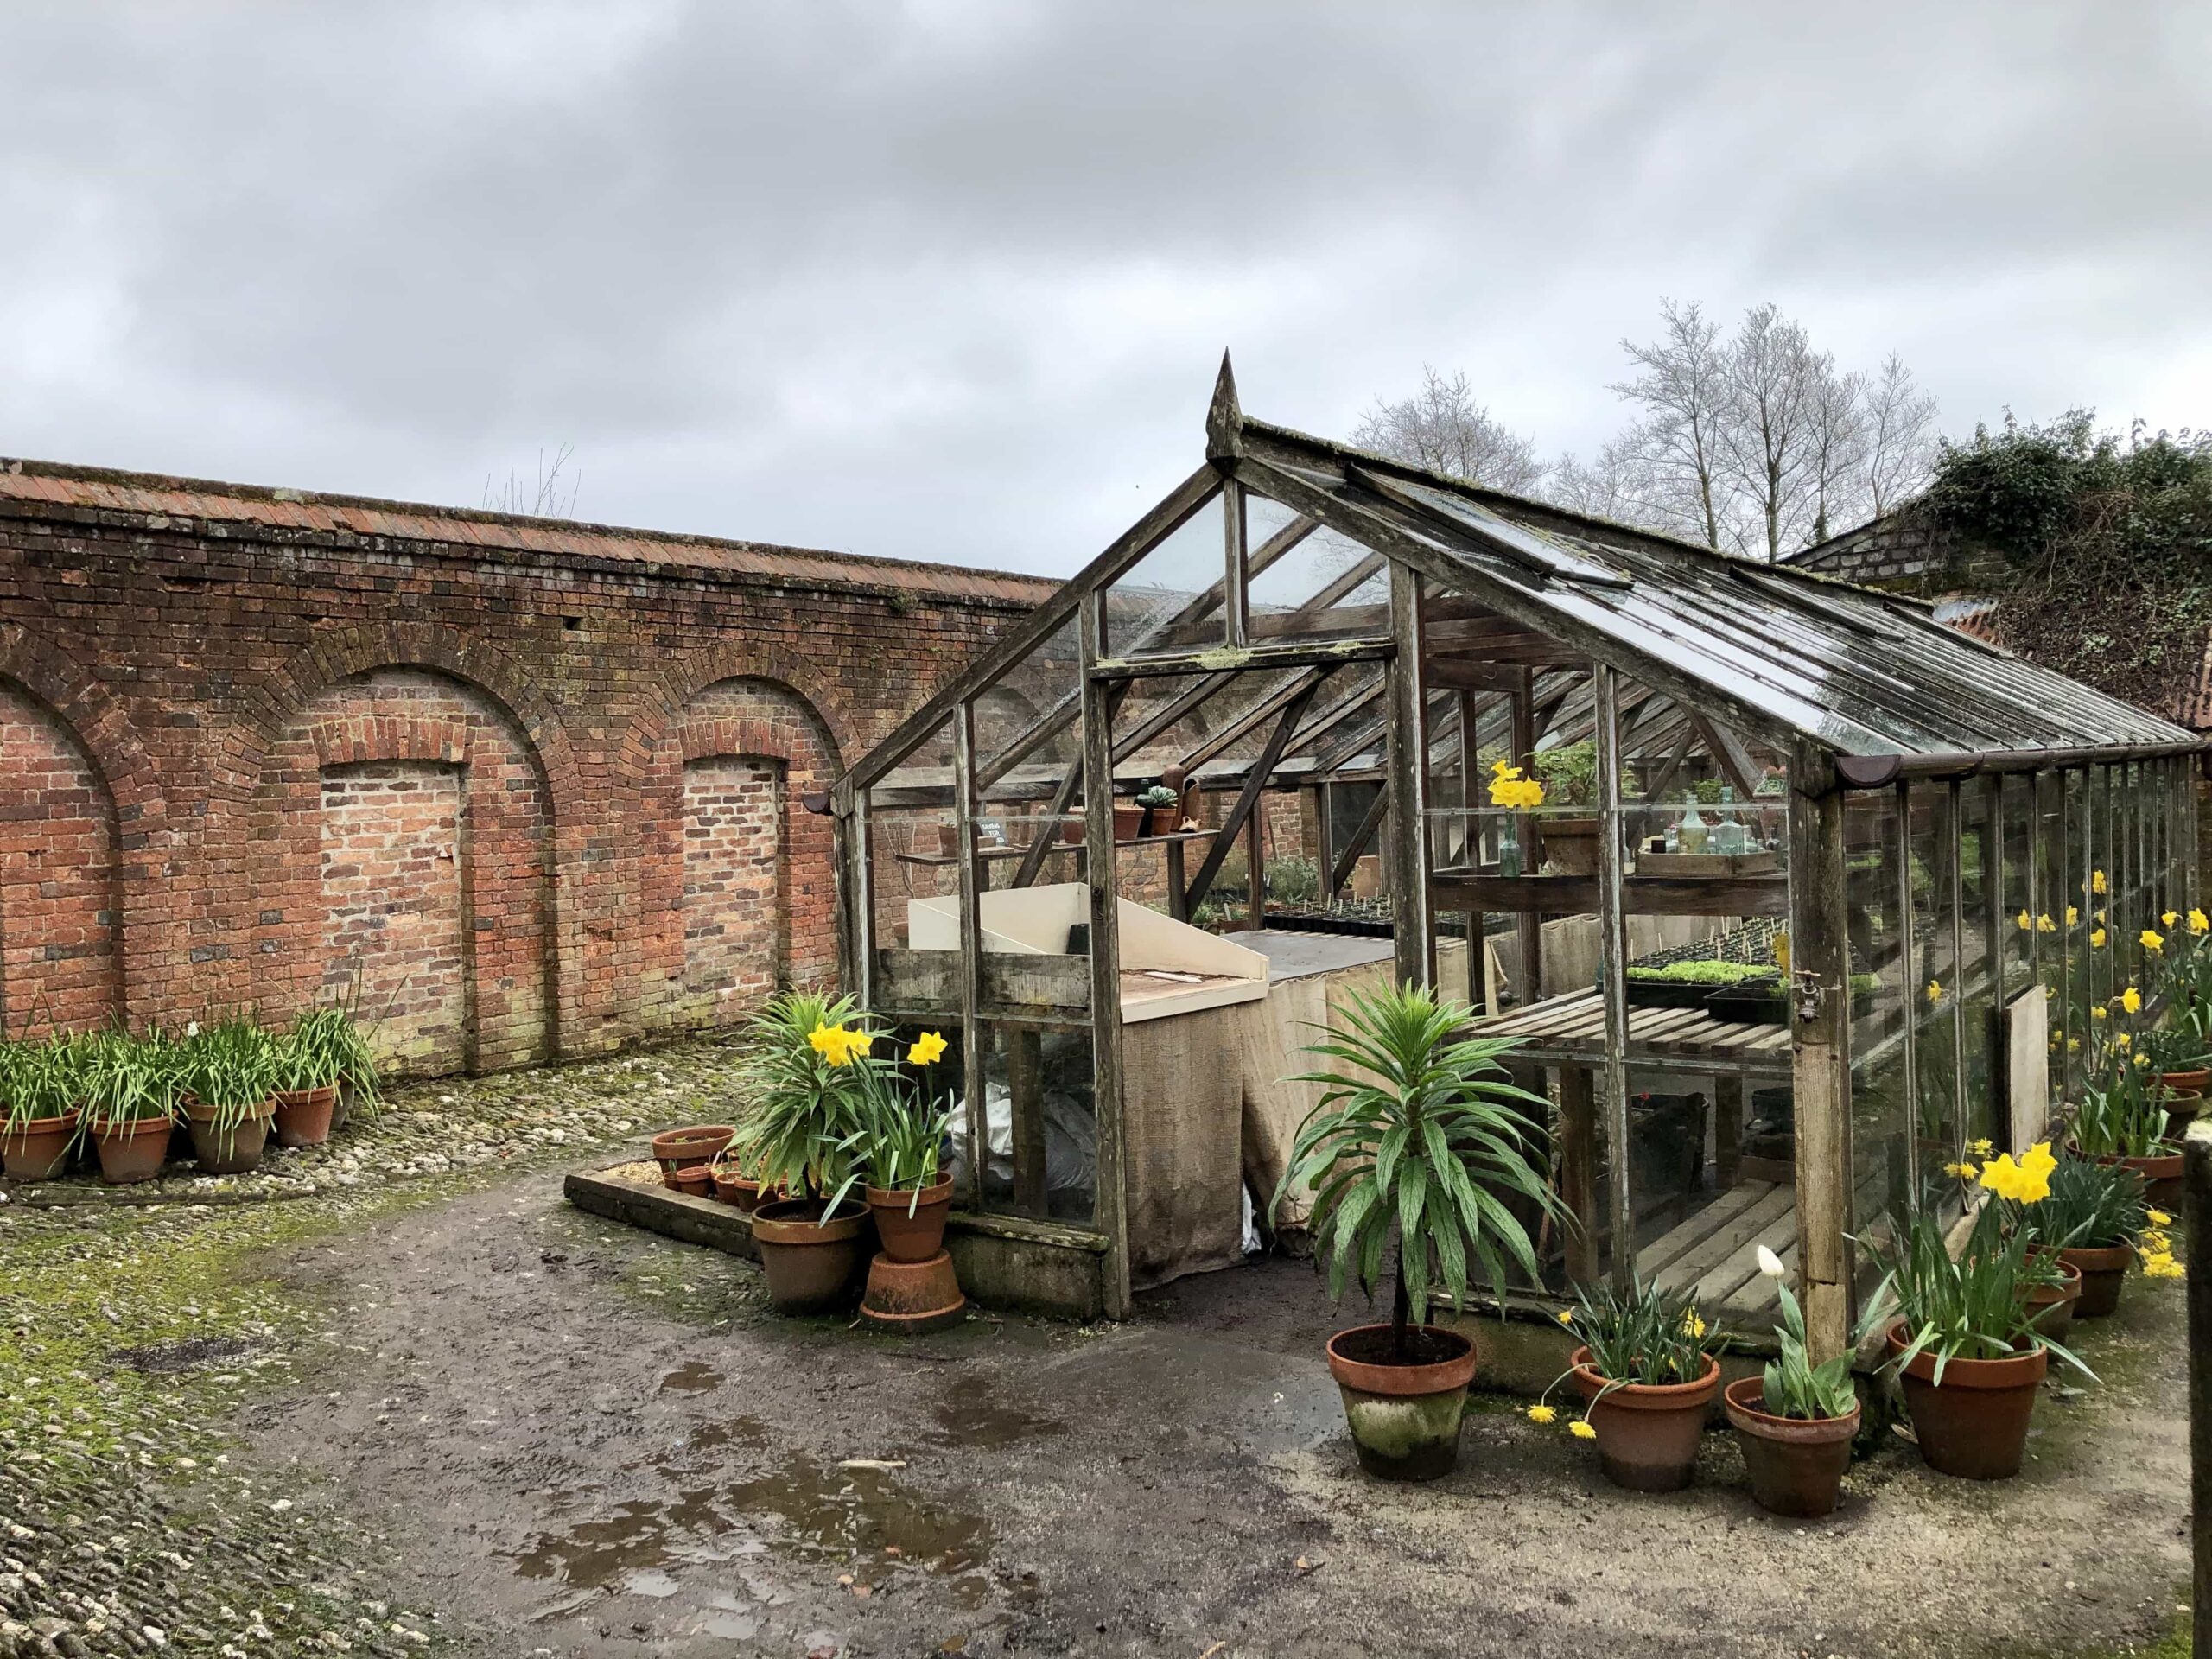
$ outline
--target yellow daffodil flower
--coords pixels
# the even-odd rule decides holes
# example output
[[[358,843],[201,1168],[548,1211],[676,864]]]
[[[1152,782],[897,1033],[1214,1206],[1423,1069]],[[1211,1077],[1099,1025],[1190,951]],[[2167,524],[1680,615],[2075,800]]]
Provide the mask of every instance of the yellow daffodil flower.
[[[2202,935],[2212,927],[2212,918],[2209,918],[2201,908],[2193,908],[2188,912],[2185,919],[2188,929],[2192,934]]]
[[[1701,1339],[1707,1332],[1707,1324],[1696,1313],[1694,1309],[1685,1310],[1682,1324],[1684,1332],[1694,1339]]]
[[[1963,1180],[1974,1180],[1979,1173],[1974,1164],[1964,1162],[1954,1162],[1944,1166],[1944,1172],[1947,1176]]]
[[[2039,932],[2049,933],[2056,931],[2058,925],[2048,913],[2042,913],[2037,917],[2037,928]]]
[[[2186,1268],[2168,1252],[2149,1255],[2143,1258],[2143,1271],[2147,1277],[2158,1279],[2178,1280],[2186,1278]]]
[[[1980,1185],[2000,1198],[2014,1200],[2024,1205],[2038,1203],[2049,1196],[2050,1176],[2057,1166],[2047,1142],[2037,1142],[2017,1161],[2009,1154],[1985,1163],[1980,1176]]]
[[[1556,1420],[1556,1409],[1548,1404],[1540,1403],[1529,1408],[1527,1413],[1529,1421],[1540,1426],[1548,1426]]]
[[[1563,1325],[1571,1325],[1573,1319],[1573,1312],[1570,1309],[1561,1309],[1557,1315],[1558,1322]]]
[[[2100,868],[2092,871],[2091,889],[2095,895],[2105,895],[2108,890],[2107,878],[2104,871]]]
[[[1980,1138],[1970,1143],[1969,1150],[1974,1156],[1986,1158],[1993,1152],[1993,1142],[1986,1137]]]
[[[2093,1020],[2101,1020],[2107,1017],[2107,1010],[2101,1005],[2094,1005],[2089,1010],[2090,1016]]]
[[[2127,1049],[2132,1046],[2133,1039],[2131,1033],[2123,1031],[2115,1034],[2113,1040],[2115,1046],[2121,1049]]]
[[[2178,912],[2169,909],[2163,912],[2159,919],[2162,925],[2170,931],[2180,918]]]
[[[2099,926],[2090,933],[2088,942],[2093,948],[2101,948],[2106,945],[2107,938],[2107,930]]]
[[[2172,1218],[2170,1214],[2158,1209],[2152,1208],[2145,1211],[2146,1220],[2154,1227],[2163,1229],[2171,1225]]]
[[[2165,938],[2153,929],[2145,928],[2139,935],[2139,943],[2145,951],[2154,955],[2161,953]]]
[[[2082,1039],[2069,1037],[2067,1040],[2066,1045],[2068,1052],[2078,1052],[2082,1047]]]
[[[2064,918],[2065,925],[2070,927],[2078,924],[2081,913],[2076,906],[2069,905],[2066,908]]]
[[[2016,917],[2016,925],[2019,931],[2028,931],[2032,930],[2034,923],[2030,912],[2024,909]]]
[[[2138,989],[2131,984],[2120,995],[2120,1001],[2124,1012],[2131,1015],[2139,1013],[2142,1006],[2142,998]]]
[[[1580,1440],[1595,1440],[1597,1432],[1586,1420],[1578,1419],[1570,1425],[1570,1431],[1574,1437]],[[2174,1276],[2179,1276],[2177,1273]]]
[[[809,1045],[833,1065],[842,1065],[846,1062],[848,1033],[842,1026],[833,1027],[819,1024],[809,1035]]]
[[[1943,988],[1939,982],[1932,977],[1925,989],[1924,995],[1931,1006],[1941,1003],[1943,994]]]
[[[908,1064],[917,1065],[927,1065],[934,1063],[947,1051],[947,1041],[940,1033],[925,1032],[910,1047],[907,1056]]]

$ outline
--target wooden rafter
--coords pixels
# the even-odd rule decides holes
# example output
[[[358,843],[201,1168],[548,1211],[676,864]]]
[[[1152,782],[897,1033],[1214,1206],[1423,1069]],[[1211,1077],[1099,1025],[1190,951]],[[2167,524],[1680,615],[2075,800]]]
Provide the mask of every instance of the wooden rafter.
[[[1324,671],[1302,683],[1282,709],[1274,729],[1254,764],[1226,819],[1216,833],[1205,857],[1185,895],[1185,913],[1195,913],[1204,900],[1224,861],[1243,830],[1291,735],[1329,671]],[[1255,868],[1250,872],[1249,880],[1255,885],[1262,879],[1262,872]]]

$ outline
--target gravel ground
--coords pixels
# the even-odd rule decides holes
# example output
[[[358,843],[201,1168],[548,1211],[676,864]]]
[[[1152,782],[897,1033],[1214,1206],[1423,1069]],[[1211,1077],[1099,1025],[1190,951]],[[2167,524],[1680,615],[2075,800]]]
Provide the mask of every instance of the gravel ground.
[[[1824,1524],[1776,1523],[1750,1504],[1730,1438],[1709,1435],[1696,1488],[1657,1499],[1606,1488],[1586,1447],[1492,1400],[1469,1421],[1461,1472],[1429,1488],[1391,1488],[1357,1473],[1319,1346],[1343,1322],[1304,1267],[1278,1262],[1171,1287],[1122,1326],[1083,1328],[987,1316],[912,1344],[767,1313],[752,1266],[578,1214],[559,1200],[557,1169],[594,1163],[666,1121],[715,1115],[727,1052],[702,1048],[406,1093],[384,1121],[299,1173],[320,1189],[301,1201],[0,1210],[0,1656],[116,1653],[601,1656],[971,1654],[1624,1656],[2107,1656],[2167,1638],[2188,1574],[2182,1287],[2133,1281],[2121,1317],[2085,1330],[2103,1388],[2049,1393],[2024,1476],[1988,1487],[1932,1476],[1901,1441],[1853,1468],[1843,1510]],[[464,1126],[461,1170],[429,1170],[422,1113]]]

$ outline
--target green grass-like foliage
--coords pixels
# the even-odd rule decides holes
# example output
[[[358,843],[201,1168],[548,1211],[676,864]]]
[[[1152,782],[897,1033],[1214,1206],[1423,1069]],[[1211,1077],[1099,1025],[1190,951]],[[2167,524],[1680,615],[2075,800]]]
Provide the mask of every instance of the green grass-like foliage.
[[[1817,1366],[1808,1357],[1803,1308],[1784,1281],[1777,1277],[1775,1281],[1782,1310],[1782,1323],[1775,1327],[1779,1356],[1763,1369],[1762,1403],[1770,1415],[1805,1421],[1845,1417],[1857,1402],[1851,1370],[1858,1342],[1865,1337],[1865,1323],[1850,1347]]]
[[[1397,1243],[1392,1322],[1394,1357],[1405,1358],[1408,1325],[1424,1323],[1436,1289],[1459,1308],[1478,1266],[1502,1299],[1509,1258],[1535,1281],[1539,1272],[1526,1228],[1499,1196],[1509,1193],[1568,1225],[1572,1219],[1545,1182],[1546,1159],[1535,1123],[1522,1108],[1541,1113],[1547,1103],[1512,1084],[1501,1065],[1515,1041],[1463,1036],[1469,1010],[1410,986],[1351,995],[1324,1039],[1306,1051],[1341,1067],[1302,1075],[1326,1091],[1298,1134],[1273,1206],[1303,1185],[1314,1189],[1312,1224],[1319,1262],[1325,1263],[1332,1297],[1339,1297],[1352,1274],[1371,1297],[1395,1232]]]
[[[207,1022],[183,1043],[183,1071],[187,1085],[201,1103],[213,1110],[217,1128],[231,1128],[259,1112],[280,1084],[279,1042],[246,1015],[238,1014]]]
[[[849,1191],[861,1170],[856,1154],[864,1125],[861,1096],[867,1085],[864,1061],[835,1067],[809,1043],[817,1027],[861,1027],[861,1011],[854,998],[792,989],[771,997],[747,1024],[739,1071],[740,1095],[745,1104],[730,1160],[758,1179],[765,1192],[783,1185],[795,1196],[836,1198]]]
[[[105,1128],[174,1116],[186,1081],[178,1046],[158,1030],[137,1039],[118,1028],[73,1039],[79,1057],[74,1076],[87,1129],[95,1133]]]
[[[1578,1287],[1576,1303],[1563,1323],[1590,1350],[1592,1367],[1610,1384],[1660,1386],[1696,1382],[1706,1375],[1707,1357],[1720,1338],[1704,1323],[1691,1293],[1666,1291],[1638,1281],[1624,1290],[1606,1282]]]
[[[1732,986],[1747,980],[1774,977],[1777,970],[1770,965],[1756,965],[1715,959],[1702,959],[1667,963],[1657,967],[1630,968],[1627,976],[1641,981],[1712,986]]]
[[[1991,1202],[1977,1211],[1965,1249],[1955,1260],[1946,1247],[1947,1224],[1940,1214],[1926,1208],[1912,1211],[1895,1243],[1864,1240],[1885,1274],[1869,1305],[1869,1322],[1879,1322],[1893,1300],[1906,1326],[1906,1346],[1893,1363],[1900,1371],[1923,1351],[1936,1355],[1934,1381],[1939,1384],[1951,1359],[2000,1359],[2032,1348],[2043,1347],[2088,1376],[2094,1376],[2076,1357],[2036,1329],[2026,1298],[2031,1288],[2060,1285],[2063,1277],[2056,1254],[2033,1252],[2030,1246],[2040,1242],[2037,1224],[2006,1225],[2005,1211],[2010,1206]],[[2031,1216],[2042,1209],[2039,1204],[2027,1207]]]
[[[860,1073],[858,1109],[861,1121],[852,1146],[857,1167],[868,1184],[879,1189],[912,1191],[908,1213],[917,1209],[920,1192],[938,1181],[943,1147],[952,1122],[952,1109],[958,1097],[957,1087],[941,1096],[931,1091],[931,1073],[942,1066],[903,1066],[888,1055],[854,1062]]]
[[[86,1039],[58,1033],[40,1042],[0,1041],[0,1104],[9,1126],[62,1116],[81,1104],[80,1077]]]
[[[309,1090],[336,1085],[345,1079],[353,1058],[354,1032],[350,1019],[339,1008],[325,1005],[301,1011],[289,1027],[272,1038],[272,1052],[277,1089],[288,1091]]]
[[[2145,1230],[2146,1184],[2140,1173],[2120,1164],[2101,1165],[2086,1157],[2063,1156],[2050,1173],[2049,1196],[2031,1207],[2007,1200],[2008,1220],[2014,1225],[2032,1226],[2038,1241],[2052,1249],[2107,1248],[2133,1243]]]
[[[2084,1081],[2074,1122],[2073,1138],[2080,1151],[2091,1156],[2147,1157],[2166,1150],[2166,1100],[2162,1086],[2149,1074],[2149,1066],[2134,1065],[2124,1052],[2108,1049],[2097,1073]]]

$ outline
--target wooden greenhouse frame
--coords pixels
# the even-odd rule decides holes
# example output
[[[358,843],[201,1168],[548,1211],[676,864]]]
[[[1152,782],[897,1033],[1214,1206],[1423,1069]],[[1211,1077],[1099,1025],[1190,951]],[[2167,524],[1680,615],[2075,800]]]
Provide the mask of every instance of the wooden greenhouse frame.
[[[1495,493],[1244,416],[1226,359],[1206,418],[1204,461],[1124,534],[862,758],[835,785],[844,982],[869,1007],[960,1023],[969,1144],[981,1147],[988,1031],[1088,1030],[1096,1132],[1095,1206],[1087,1220],[978,1215],[1010,1249],[1092,1250],[1103,1264],[1102,1311],[1119,1317],[1131,1295],[1122,1020],[1116,902],[1132,848],[1154,848],[1168,870],[1161,906],[1179,920],[1203,909],[1237,855],[1255,916],[1265,883],[1255,836],[1266,791],[1330,791],[1357,778],[1382,785],[1348,836],[1320,810],[1320,882],[1332,897],[1370,846],[1382,849],[1399,978],[1434,981],[1439,917],[1465,918],[1471,951],[1488,959],[1492,915],[1522,1000],[1484,1015],[1558,1075],[1554,1179],[1585,1224],[1563,1269],[1623,1278],[1666,1265],[1726,1275],[1756,1236],[1784,1241],[1820,1351],[1844,1344],[1859,1289],[1848,1235],[1871,1225],[1873,1192],[1931,1192],[1939,1164],[1984,1132],[2002,1145],[2032,1133],[2075,1070],[2065,1061],[2085,1001],[2140,964],[2035,918],[2097,899],[2118,940],[2196,897],[2197,735],[1936,623],[1924,605]],[[1630,1007],[1627,969],[1645,918],[1759,918],[1786,933],[1786,1023],[1745,1036]],[[1726,1176],[1748,1160],[1732,1140],[1745,1078],[1787,1090],[1789,1132],[1757,1203],[1741,1183],[1661,1233],[1634,1186],[1636,1077],[1713,1075],[1722,1122],[1686,1135],[1680,1155]],[[1586,870],[1522,870],[1490,848],[1546,842],[1544,815],[1493,813],[1478,798],[1486,753],[1523,766],[1577,740],[1594,748],[1596,859]],[[1770,854],[1686,875],[1644,836],[1689,766],[1726,780],[1778,830]],[[923,855],[957,894],[961,950],[924,959],[886,935],[883,825],[898,813],[936,815],[941,850]],[[1087,922],[1065,952],[1007,957],[986,950],[982,894],[1037,883],[1056,859],[1087,880]],[[1116,788],[1194,772],[1226,807],[1211,830],[1116,841]],[[1594,917],[1598,983],[1543,995],[1545,917]],[[1183,563],[1156,580],[1145,570],[1171,549]],[[2061,1057],[2049,1087],[2024,1060]],[[1028,841],[993,840],[1004,810]]]

